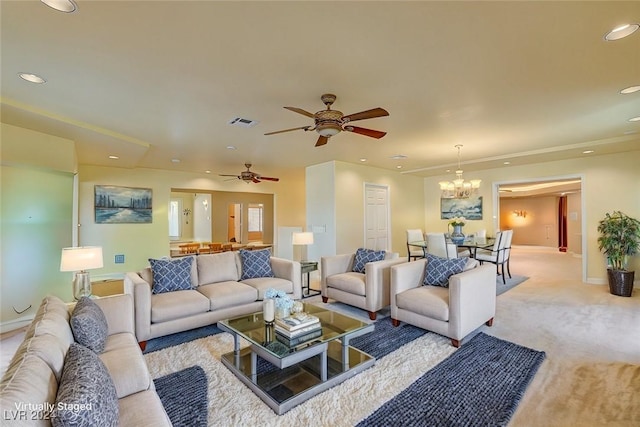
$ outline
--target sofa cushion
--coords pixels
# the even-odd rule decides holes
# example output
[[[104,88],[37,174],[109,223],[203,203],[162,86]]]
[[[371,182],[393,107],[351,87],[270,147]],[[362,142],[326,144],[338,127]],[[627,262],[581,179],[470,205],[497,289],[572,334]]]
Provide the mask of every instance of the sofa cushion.
[[[122,398],[138,392],[150,389],[151,385],[151,378],[143,355],[133,335],[128,333],[121,333],[109,337],[110,342],[99,357],[105,365],[114,383],[116,389],[117,397]]]
[[[239,250],[242,264],[242,271],[241,280],[263,277],[274,277],[270,261],[271,253],[269,249],[265,249],[261,250]]]
[[[424,285],[428,285],[448,287],[449,276],[462,272],[467,262],[467,257],[449,259],[439,257],[428,253],[426,254],[427,262],[425,268]]]
[[[422,286],[417,288],[413,288],[396,295],[396,303],[399,308],[431,318],[443,321],[449,321],[449,289],[437,286]]]
[[[239,281],[238,270],[236,264],[236,256],[233,251],[221,252],[223,253],[201,255],[196,258],[198,275],[198,286],[202,285],[226,281]]]
[[[80,344],[98,353],[103,351],[108,333],[108,325],[104,314],[99,306],[88,297],[82,297],[75,306],[70,319],[71,330],[76,341]]]
[[[191,256],[174,259],[149,259],[150,264],[153,275],[153,280],[152,293],[157,294],[182,290],[188,290],[192,288],[191,274],[192,264],[194,261],[194,257]]]
[[[65,353],[71,343],[74,342],[74,338],[69,321],[69,316],[63,316],[55,311],[46,312],[41,319],[34,324],[31,336],[35,336],[50,335],[54,337],[64,344],[65,349]]]
[[[365,267],[366,263],[384,260],[385,258],[386,251],[382,250],[381,251],[377,251],[370,249],[363,248],[359,248],[356,252],[353,266],[352,271],[358,273],[365,273]]]
[[[119,400],[119,410],[120,414],[119,427],[134,427],[147,426],[160,427],[164,426],[171,427],[172,425],[158,396],[154,391],[146,391],[133,394]],[[189,408],[186,407],[183,409],[188,412]]]
[[[44,334],[39,336],[35,336],[29,339],[25,339],[15,353],[15,357],[20,357],[21,354],[30,354],[39,358],[47,364],[54,374],[58,382],[60,380],[63,368],[64,360],[70,344],[64,342],[55,336],[47,334]]]
[[[34,335],[36,327],[39,321],[42,320],[47,313],[52,314],[56,314],[62,318],[68,325],[69,318],[70,316],[69,309],[66,303],[56,296],[48,295],[42,301],[35,315],[33,320],[25,334],[25,339],[31,338]],[[73,341],[72,336],[69,343]],[[70,327],[69,332],[70,334]]]
[[[258,291],[254,288],[244,283],[228,281],[218,283],[200,286],[198,290],[202,295],[208,299],[211,310],[216,310],[224,308],[232,307],[257,301],[258,297]]]
[[[209,300],[196,290],[184,290],[158,294],[151,296],[151,323],[157,323],[178,319],[209,311],[210,305]]]
[[[351,294],[365,296],[365,277],[364,273],[348,272],[347,273],[343,273],[332,275],[326,278],[327,286],[333,288],[341,290]]]
[[[118,401],[115,386],[105,365],[93,351],[74,342],[70,347],[65,359],[64,368],[56,399],[55,413],[52,419],[52,426],[86,425],[97,426],[118,426],[119,410]]]
[[[31,405],[35,407],[42,406],[44,402],[54,403],[58,387],[58,383],[54,374],[47,363],[34,354],[26,354],[9,367],[0,384],[0,411],[4,414],[16,413],[18,405]],[[31,420],[32,415],[37,415],[36,411],[25,414],[30,419],[13,423],[3,420],[2,425],[41,425],[45,426],[49,425],[49,421],[45,419]]]
[[[278,290],[284,291],[285,293],[292,294],[293,292],[293,283],[289,280],[276,277],[270,277],[262,278],[257,278],[242,280],[244,281],[240,282],[246,284],[254,288],[258,291],[257,299],[262,300],[264,299],[264,294],[268,288],[272,288]]]

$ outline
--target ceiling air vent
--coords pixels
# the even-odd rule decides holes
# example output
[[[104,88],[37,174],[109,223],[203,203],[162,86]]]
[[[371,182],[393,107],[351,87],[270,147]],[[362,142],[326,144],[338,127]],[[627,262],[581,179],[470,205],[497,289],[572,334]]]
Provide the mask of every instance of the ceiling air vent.
[[[258,122],[258,121],[248,119],[239,117],[236,117],[229,121],[229,124],[233,126],[238,126],[247,128],[255,126]]]

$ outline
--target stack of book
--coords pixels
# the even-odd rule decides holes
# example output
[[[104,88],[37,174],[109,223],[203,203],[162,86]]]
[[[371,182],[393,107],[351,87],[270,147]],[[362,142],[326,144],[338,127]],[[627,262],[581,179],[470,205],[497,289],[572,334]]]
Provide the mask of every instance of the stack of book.
[[[322,336],[322,328],[318,317],[312,315],[308,315],[303,319],[297,318],[292,316],[275,320],[275,325],[276,339],[286,345],[290,346],[295,346],[318,337]]]

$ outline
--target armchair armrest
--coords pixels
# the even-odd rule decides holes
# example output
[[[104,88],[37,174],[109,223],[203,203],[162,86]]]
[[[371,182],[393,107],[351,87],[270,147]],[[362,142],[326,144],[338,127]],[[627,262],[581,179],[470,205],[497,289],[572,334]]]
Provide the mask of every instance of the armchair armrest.
[[[352,267],[355,254],[342,254],[331,256],[321,257],[321,264],[320,268],[321,278],[321,288],[322,296],[326,296],[327,289],[326,278],[335,274],[345,273],[349,271]]]
[[[301,269],[300,262],[275,257],[271,257],[270,260],[272,269],[275,276],[276,277],[291,281],[293,285],[293,298],[297,300],[302,298]]]
[[[109,296],[95,299],[96,304],[101,308],[106,318],[108,325],[108,334],[111,335],[118,333],[128,333],[135,334],[134,311],[133,300],[132,295],[124,294]]]
[[[365,264],[365,283],[366,309],[370,311],[376,311],[389,305],[390,297],[390,272],[391,266],[398,264],[403,263],[405,259],[400,259],[396,253],[396,258],[389,258],[384,260],[372,262]]]
[[[150,330],[151,324],[151,284],[147,282],[134,272],[129,272],[125,275],[124,282],[124,289],[126,294],[132,295],[134,307],[135,331],[136,338],[140,342],[145,341],[150,338],[151,334]]]
[[[496,272],[495,267],[488,265],[483,265],[452,276],[449,280],[449,297],[450,313],[458,313],[450,318],[450,331],[461,338],[482,324],[495,316],[496,304]]]

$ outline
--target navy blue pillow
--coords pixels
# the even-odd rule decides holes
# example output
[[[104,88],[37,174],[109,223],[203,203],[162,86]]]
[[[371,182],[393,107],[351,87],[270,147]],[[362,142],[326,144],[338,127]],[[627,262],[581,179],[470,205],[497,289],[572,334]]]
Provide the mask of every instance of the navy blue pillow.
[[[462,272],[467,262],[468,258],[466,257],[450,259],[440,257],[427,253],[426,256],[427,261],[425,269],[424,285],[431,285],[435,286],[448,287],[449,277],[452,275]]]
[[[370,249],[360,248],[356,251],[354,263],[352,270],[354,272],[365,273],[365,263],[372,262],[384,260],[385,256],[385,250],[377,251]]]
[[[153,280],[152,293],[157,294],[181,290],[187,290],[192,289],[191,278],[191,267],[193,260],[193,256],[188,256],[183,258],[171,259],[149,259],[150,264],[153,275]]]
[[[242,265],[242,271],[241,280],[265,277],[274,277],[270,262],[271,253],[269,249],[264,249],[262,250],[240,250],[240,253]]]

